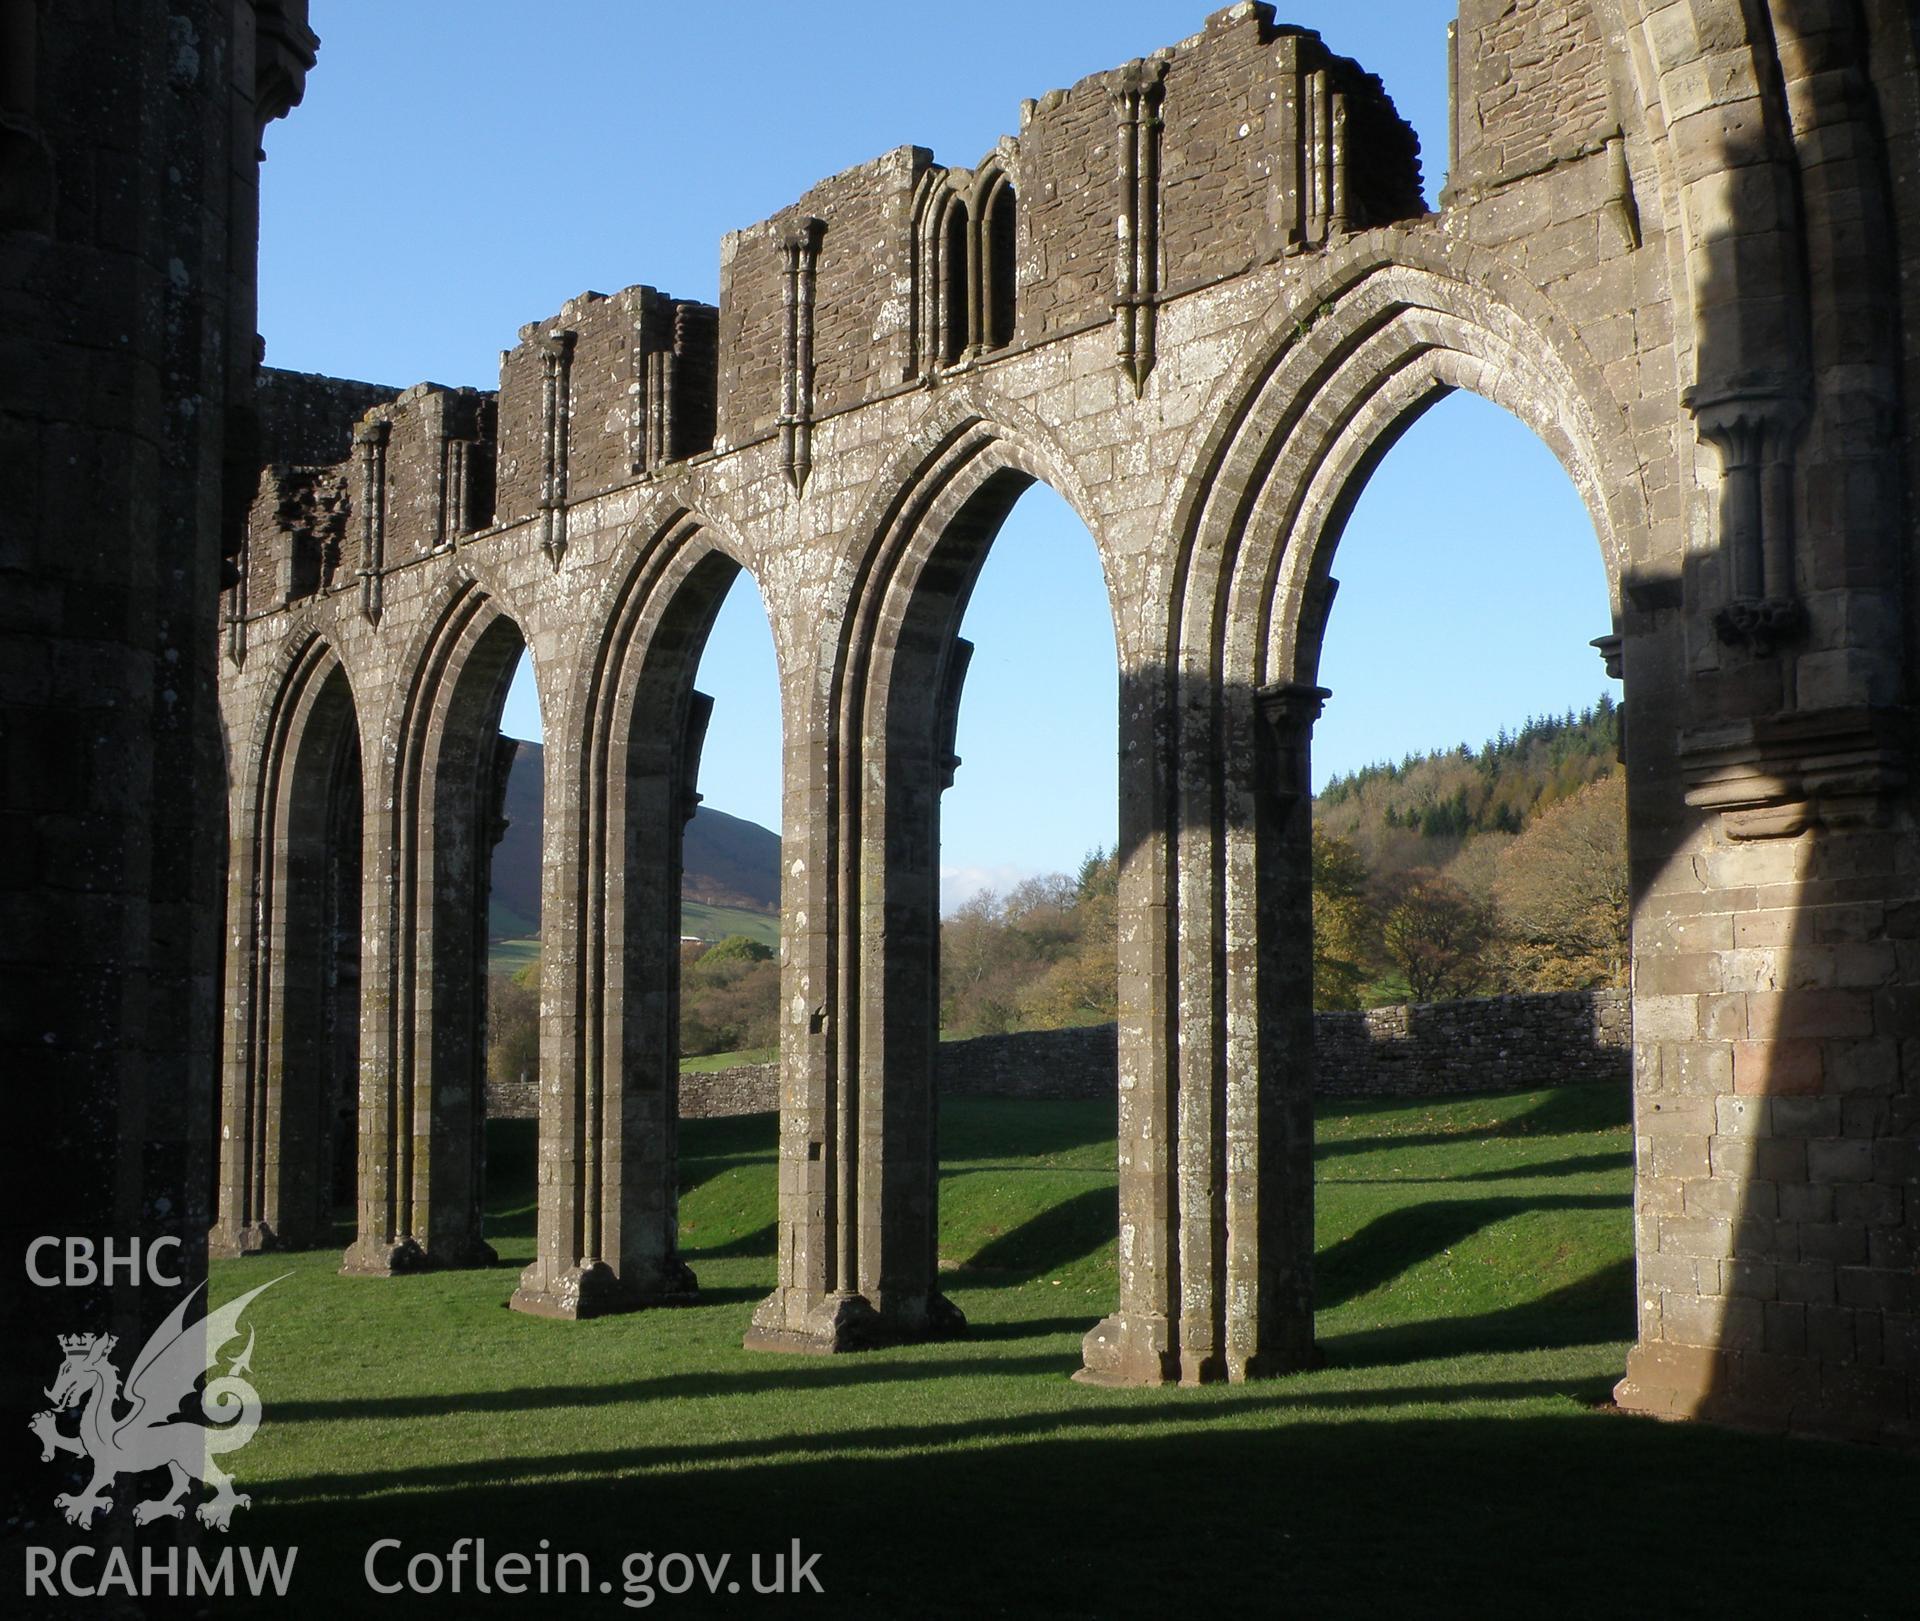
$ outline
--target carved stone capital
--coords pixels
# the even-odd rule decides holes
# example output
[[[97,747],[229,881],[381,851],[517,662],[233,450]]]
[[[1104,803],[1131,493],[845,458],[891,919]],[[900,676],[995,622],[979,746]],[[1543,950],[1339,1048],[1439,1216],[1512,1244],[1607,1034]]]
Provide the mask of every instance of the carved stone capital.
[[[1727,835],[1740,840],[1794,836],[1812,827],[1870,825],[1884,820],[1890,797],[1907,783],[1904,710],[1859,707],[1781,715],[1682,733],[1681,760],[1689,806],[1720,812]]]
[[[786,252],[810,255],[816,253],[827,228],[825,220],[815,216],[803,215],[790,217],[780,223],[779,240],[781,246]]]
[[[1329,689],[1290,681],[1258,689],[1253,697],[1260,726],[1260,776],[1266,791],[1290,808],[1309,793],[1309,752],[1312,729],[1331,693]]]
[[[1332,695],[1330,689],[1301,683],[1285,682],[1261,688],[1255,694],[1255,702],[1262,721],[1279,737],[1290,740],[1303,731],[1309,731],[1322,714],[1326,700]]]
[[[1106,74],[1103,81],[1111,102],[1117,109],[1128,112],[1138,109],[1144,112],[1161,91],[1167,67],[1166,60],[1157,58],[1136,58]]]
[[[1683,392],[1682,403],[1694,417],[1698,436],[1718,450],[1724,471],[1760,466],[1784,453],[1807,419],[1808,408],[1804,393],[1777,379],[1754,379],[1740,385],[1715,387],[1697,384]]]
[[[1694,416],[1700,439],[1716,448],[1722,467],[1718,508],[1718,537],[1728,598],[1715,627],[1723,640],[1766,654],[1799,629],[1793,478],[1795,443],[1809,416],[1804,389],[1778,376],[1754,374],[1715,385],[1699,384],[1683,393],[1683,403]]]

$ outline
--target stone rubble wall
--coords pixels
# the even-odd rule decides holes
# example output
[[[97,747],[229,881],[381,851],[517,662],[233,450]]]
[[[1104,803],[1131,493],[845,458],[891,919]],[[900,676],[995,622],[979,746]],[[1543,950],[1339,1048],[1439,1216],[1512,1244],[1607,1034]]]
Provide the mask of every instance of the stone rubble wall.
[[[1423,1096],[1577,1083],[1628,1083],[1631,1072],[1632,1023],[1630,994],[1620,990],[1599,990],[1511,996],[1425,1005],[1401,1005],[1356,1012],[1323,1012],[1316,1015],[1316,1091],[1330,1096]]]
[[[1315,1090],[1325,1096],[1437,1096],[1577,1083],[1625,1084],[1630,1080],[1632,1029],[1630,996],[1624,991],[1602,989],[1316,1014]],[[943,1043],[939,1051],[939,1087],[945,1096],[1097,1101],[1114,1094],[1117,1069],[1117,1026],[1106,1025],[990,1036]],[[777,1110],[780,1066],[768,1063],[681,1074],[680,1118],[715,1118]],[[493,1118],[529,1119],[537,1116],[537,1085],[530,1083],[489,1084],[488,1109]]]

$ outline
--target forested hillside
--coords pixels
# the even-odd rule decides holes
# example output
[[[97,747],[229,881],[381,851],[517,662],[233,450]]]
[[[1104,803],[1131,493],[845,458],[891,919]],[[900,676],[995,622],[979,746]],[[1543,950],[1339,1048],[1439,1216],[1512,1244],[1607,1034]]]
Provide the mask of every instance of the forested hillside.
[[[1376,868],[1414,864],[1443,865],[1471,838],[1486,834],[1519,835],[1532,819],[1616,769],[1620,715],[1610,695],[1603,694],[1596,704],[1579,713],[1528,719],[1517,732],[1502,731],[1496,739],[1373,765],[1330,781],[1315,801],[1315,825],[1322,833],[1353,842]]]
[[[1582,712],[1536,718],[1489,741],[1370,766],[1330,782],[1315,803],[1316,999],[1324,1007],[1355,1007],[1388,1001],[1624,984],[1627,968],[1627,884],[1624,779],[1618,765],[1620,713],[1609,694]]]

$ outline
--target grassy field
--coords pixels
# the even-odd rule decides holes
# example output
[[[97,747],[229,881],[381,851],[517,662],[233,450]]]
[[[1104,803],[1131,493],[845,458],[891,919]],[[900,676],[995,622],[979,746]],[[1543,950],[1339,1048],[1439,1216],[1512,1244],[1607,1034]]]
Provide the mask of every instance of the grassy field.
[[[488,948],[488,974],[512,974],[539,960],[541,952],[541,943],[538,936],[490,941]]]
[[[781,921],[778,915],[739,908],[715,906],[693,901],[682,901],[682,933],[714,943],[732,934],[741,934],[778,951]]]
[[[774,1062],[778,1057],[778,1047],[737,1050],[681,1058],[680,1069],[682,1073],[699,1073],[719,1071],[739,1066]]]
[[[393,1280],[342,1279],[334,1251],[219,1263],[216,1298],[292,1273],[251,1310],[266,1423],[235,1465],[253,1500],[240,1539],[301,1547],[292,1613],[361,1613],[365,1548],[378,1535],[402,1539],[401,1558],[480,1535],[498,1553],[579,1550],[614,1591],[571,1597],[393,1599],[393,1614],[622,1614],[622,1556],[634,1551],[769,1555],[798,1537],[827,1593],[818,1613],[877,1615],[1536,1614],[1800,1612],[1836,1616],[1912,1612],[1918,1465],[1890,1455],[1622,1418],[1602,1405],[1622,1366],[1633,1323],[1629,1139],[1623,1095],[1593,1087],[1425,1104],[1342,1103],[1324,1107],[1319,1124],[1318,1265],[1324,1369],[1246,1387],[1110,1390],[1070,1383],[1081,1335],[1115,1300],[1113,1110],[1094,1104],[954,1102],[943,1105],[942,1273],[972,1332],[961,1341],[825,1360],[747,1353],[739,1338],[775,1270],[775,1128],[770,1116],[683,1125],[683,1246],[703,1285],[701,1305],[578,1324],[534,1320],[503,1308],[533,1242],[532,1125],[497,1122],[491,1142],[493,1269]],[[737,1605],[695,1592],[669,1613],[729,1614]]]
[[[778,915],[689,901],[682,906],[682,931],[687,935],[713,942],[737,933],[778,950],[780,923]],[[494,939],[489,943],[488,969],[489,973],[513,973],[539,958],[541,948],[537,934],[528,933],[520,937]],[[495,933],[509,933],[501,921],[502,914],[509,925],[522,922],[500,907],[494,921]]]

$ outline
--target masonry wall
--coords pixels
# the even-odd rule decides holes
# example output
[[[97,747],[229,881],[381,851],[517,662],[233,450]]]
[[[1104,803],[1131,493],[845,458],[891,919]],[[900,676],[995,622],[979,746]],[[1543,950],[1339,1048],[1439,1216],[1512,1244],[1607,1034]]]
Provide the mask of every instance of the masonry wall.
[[[1322,1012],[1316,1016],[1315,1085],[1322,1095],[1424,1096],[1578,1083],[1626,1084],[1631,1077],[1632,1011],[1628,992],[1607,990],[1379,1008],[1360,1012]]]
[[[353,427],[366,412],[399,396],[399,387],[262,366],[256,378],[255,398],[262,463],[315,467],[336,464],[349,458]]]
[[[1569,1084],[1627,1084],[1631,1074],[1632,1018],[1629,993],[1607,989],[1316,1014],[1315,1085],[1323,1096],[1435,1096]],[[1117,1028],[1109,1025],[997,1035],[940,1044],[938,1082],[946,1096],[1095,1101],[1113,1096],[1117,1074]],[[772,1063],[681,1074],[680,1117],[709,1118],[777,1110],[778,1065]],[[488,1111],[494,1118],[534,1118],[539,1104],[536,1083],[489,1083]]]
[[[1108,304],[1115,250],[1113,218],[1117,197],[1114,118],[1102,80],[1093,77],[1069,89],[1051,91],[1031,104],[1019,140],[1018,184],[1020,241],[1017,322],[1020,335],[1029,342],[1103,318]]]
[[[1449,183],[1453,188],[1500,184],[1540,172],[1558,162],[1594,151],[1620,132],[1620,117],[1612,110],[1604,43],[1589,0],[1463,0],[1456,42],[1457,95],[1454,101],[1459,161]]]

